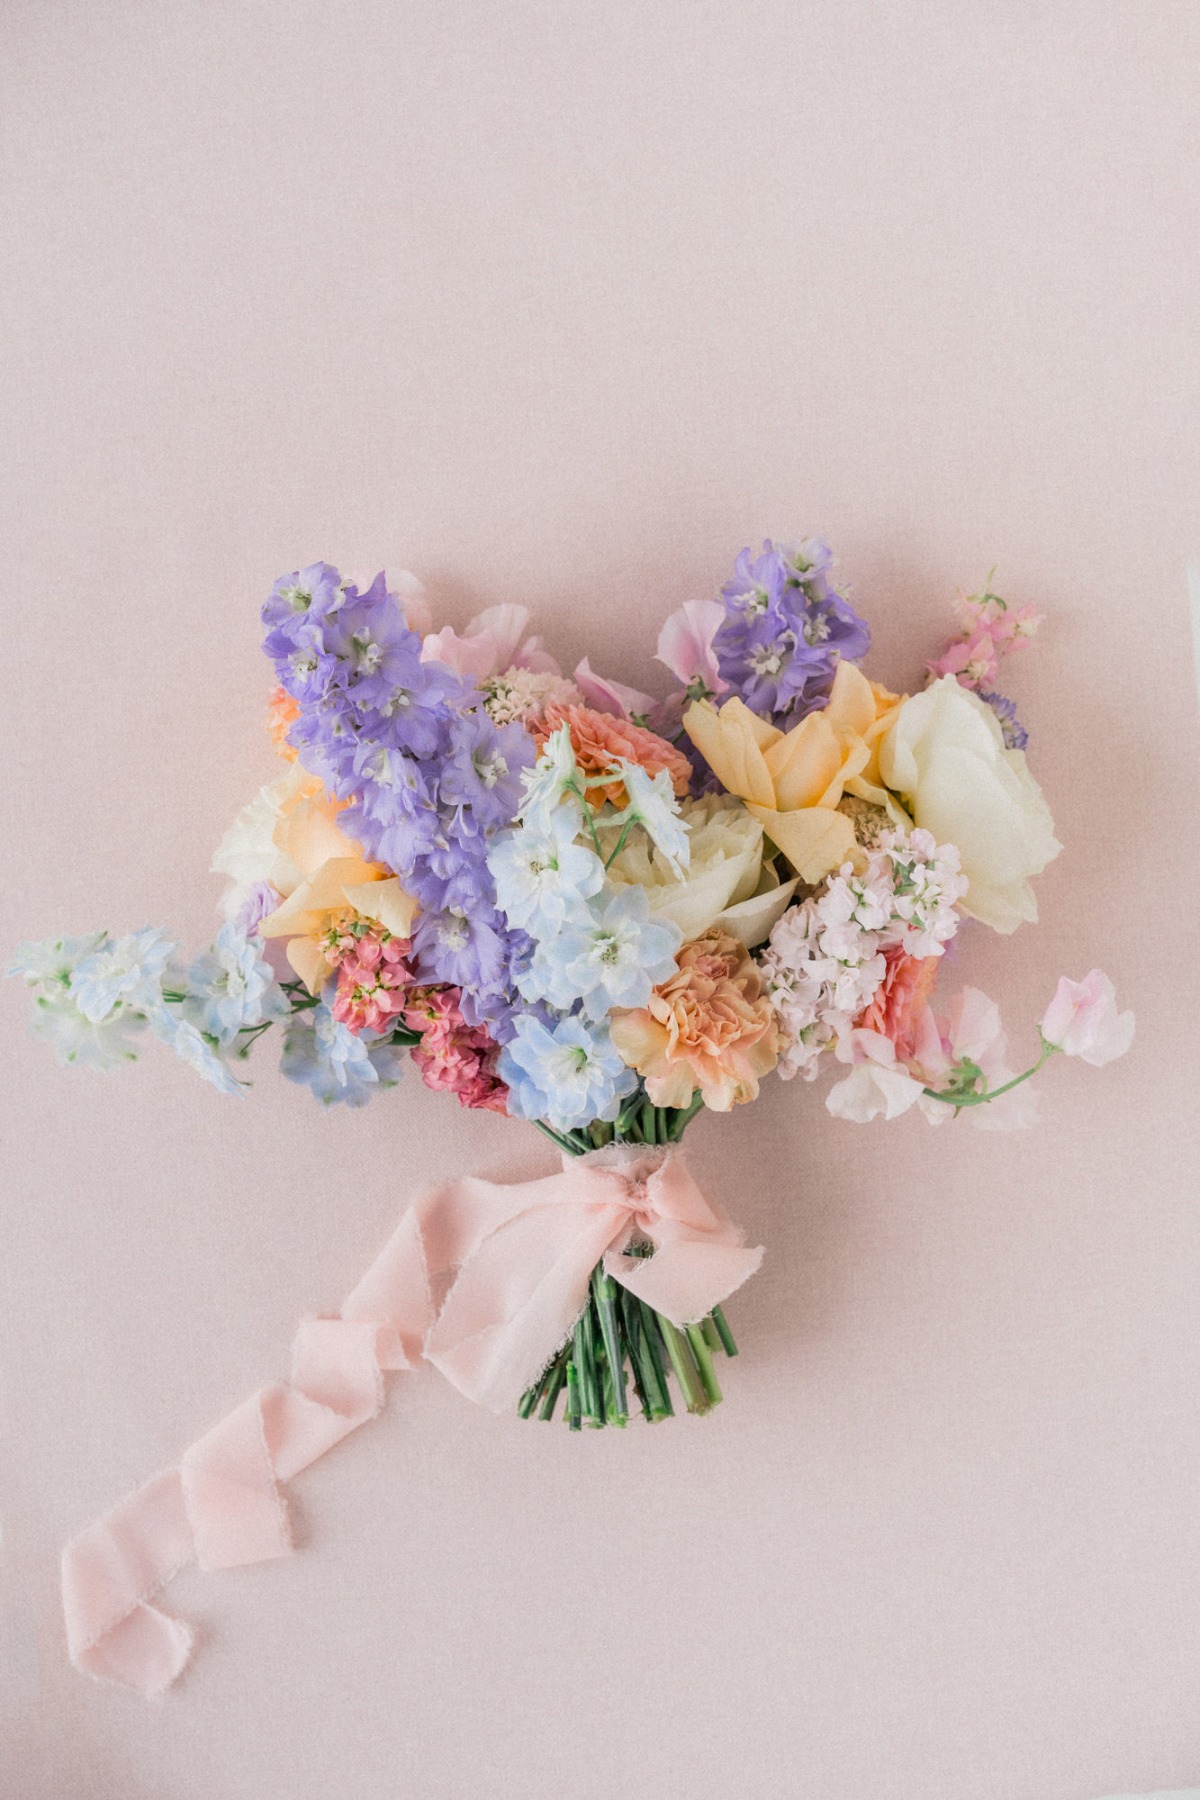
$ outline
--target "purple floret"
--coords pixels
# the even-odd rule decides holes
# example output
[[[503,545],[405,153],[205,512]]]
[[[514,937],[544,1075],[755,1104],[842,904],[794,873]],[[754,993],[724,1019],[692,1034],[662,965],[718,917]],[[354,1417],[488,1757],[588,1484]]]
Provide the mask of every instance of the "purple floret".
[[[827,699],[839,659],[859,661],[870,646],[868,626],[829,581],[830,549],[820,540],[809,540],[797,547],[779,546],[767,539],[757,559],[745,548],[736,559],[734,577],[720,592],[727,616],[713,640],[720,676],[751,710],[786,730]]]

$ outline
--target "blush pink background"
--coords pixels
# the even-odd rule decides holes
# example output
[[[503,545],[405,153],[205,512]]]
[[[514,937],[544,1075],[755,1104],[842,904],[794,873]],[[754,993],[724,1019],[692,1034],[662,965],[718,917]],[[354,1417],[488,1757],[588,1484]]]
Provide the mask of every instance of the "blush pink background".
[[[562,655],[640,683],[665,611],[716,586],[736,549],[761,534],[824,530],[877,635],[871,670],[896,686],[917,682],[960,590],[998,564],[1000,590],[1049,611],[1044,642],[1011,676],[1066,851],[1040,884],[1041,928],[964,939],[955,972],[999,993],[1023,1048],[1059,971],[1105,965],[1141,1016],[1135,1053],[1108,1072],[1056,1067],[1044,1082],[1045,1124],[1025,1137],[835,1124],[811,1089],[772,1083],[755,1112],[699,1122],[690,1139],[706,1183],[768,1246],[766,1269],[731,1309],[744,1350],[715,1418],[584,1438],[477,1414],[431,1372],[400,1382],[386,1415],[294,1485],[304,1553],[292,1563],[178,1582],[169,1602],[202,1624],[203,1655],[162,1705],[88,1685],[65,1665],[56,1593],[57,1546],[285,1362],[295,1320],[338,1303],[418,1183],[466,1168],[505,1178],[551,1166],[532,1130],[460,1112],[416,1082],[362,1114],[323,1114],[264,1061],[251,1104],[226,1102],[160,1053],[114,1080],[64,1074],[26,1033],[23,995],[4,989],[3,1425],[0,1680],[3,1800],[340,1800],[363,1796],[775,1800],[1063,1800],[1200,1781],[1200,1213],[1197,1208],[1196,696],[1183,567],[1200,548],[1197,9],[1181,1],[922,3],[305,4],[8,2],[0,29],[4,130],[4,938],[162,921],[196,944],[212,930],[211,846],[274,765],[262,736],[257,607],[275,573],[311,558],[418,569],[450,622],[491,601],[529,602]]]

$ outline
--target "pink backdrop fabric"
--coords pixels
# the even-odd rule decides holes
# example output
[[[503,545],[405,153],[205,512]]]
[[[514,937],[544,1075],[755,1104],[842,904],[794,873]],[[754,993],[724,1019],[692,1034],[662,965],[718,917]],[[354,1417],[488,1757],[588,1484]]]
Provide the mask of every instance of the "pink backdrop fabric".
[[[339,1301],[419,1186],[466,1170],[509,1181],[547,1172],[554,1155],[529,1128],[459,1110],[416,1080],[362,1114],[325,1113],[263,1063],[251,1104],[226,1102],[162,1052],[113,1079],[63,1073],[26,1033],[23,994],[4,988],[0,1730],[2,1800],[361,1800],[361,1796],[775,1800],[1068,1800],[1200,1782],[1200,1210],[1197,1206],[1197,725],[1184,564],[1200,550],[1199,13],[1184,0],[937,3],[418,4],[10,0],[0,23],[5,154],[3,308],[4,938],[162,921],[198,944],[214,927],[209,855],[230,817],[271,774],[256,609],[276,572],[324,556],[354,570],[409,565],[457,627],[481,604],[528,602],[562,656],[641,685],[662,615],[714,589],[736,549],[763,533],[826,532],[876,633],[872,672],[897,687],[918,682],[959,591],[984,580],[1050,613],[1044,639],[1011,679],[1066,850],[1039,884],[1043,923],[1006,940],[971,933],[952,973],[997,992],[1026,1044],[1058,973],[1103,964],[1141,1016],[1135,1052],[1106,1072],[1056,1066],[1044,1082],[1045,1124],[1025,1137],[834,1123],[811,1089],[774,1083],[754,1110],[688,1134],[702,1181],[768,1255],[730,1311],[744,1350],[716,1416],[583,1438],[475,1410],[431,1371],[403,1380],[384,1415],[294,1484],[301,1557],[177,1584],[168,1601],[202,1625],[202,1656],[161,1704],[86,1683],[67,1666],[57,1597],[58,1546],[266,1379],[281,1374],[296,1320]]]

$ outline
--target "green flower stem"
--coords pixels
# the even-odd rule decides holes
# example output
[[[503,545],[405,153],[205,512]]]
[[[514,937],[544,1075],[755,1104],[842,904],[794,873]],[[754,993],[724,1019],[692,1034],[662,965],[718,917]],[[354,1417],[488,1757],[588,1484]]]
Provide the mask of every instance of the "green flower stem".
[[[583,1414],[590,1426],[598,1428],[604,1425],[604,1411],[601,1385],[598,1377],[595,1335],[591,1305],[585,1306],[575,1327],[575,1357],[579,1370]]]
[[[642,1103],[642,1098],[639,1092],[627,1103],[618,1116],[614,1126],[614,1138],[618,1141],[627,1139],[630,1135]]]
[[[704,1334],[704,1339],[710,1350],[715,1351],[723,1349],[721,1339],[711,1315],[710,1315],[701,1322],[700,1328]]]
[[[592,1302],[598,1317],[608,1364],[609,1377],[613,1386],[617,1410],[623,1424],[628,1416],[628,1410],[624,1368],[625,1350],[620,1329],[616,1299],[617,1284],[601,1265],[597,1265],[591,1279]]]
[[[544,1395],[538,1417],[544,1422],[553,1418],[559,1394],[567,1380],[567,1364],[565,1356],[561,1355],[552,1366],[549,1378],[545,1385]]]
[[[644,1418],[650,1423],[656,1417],[642,1373],[642,1358],[637,1340],[636,1323],[631,1327],[628,1310],[625,1305],[625,1292],[622,1288],[618,1296],[618,1302],[623,1331],[623,1337],[628,1349],[631,1376],[635,1393]]]
[[[579,1147],[564,1134],[560,1132],[542,1120],[534,1120],[535,1127],[562,1149],[572,1154],[581,1154]]]
[[[581,1417],[582,1407],[579,1377],[573,1356],[567,1359],[566,1367],[567,1387],[566,1418],[570,1430],[578,1432],[581,1428]]]
[[[670,1321],[661,1315],[656,1315],[656,1325],[662,1337],[688,1411],[699,1414],[708,1410],[709,1404],[688,1347],[687,1340]]]
[[[957,1112],[968,1106],[987,1104],[1014,1089],[1037,1074],[1061,1047],[1043,1040],[1043,1051],[1037,1062],[1022,1073],[999,1087],[981,1094],[957,1093],[952,1089],[941,1091],[927,1087],[923,1089],[924,1094],[952,1105]]]
[[[713,1325],[720,1339],[727,1356],[734,1357],[738,1354],[738,1347],[726,1320],[722,1307],[718,1305],[713,1310],[710,1316]]]
[[[604,1422],[609,1426],[623,1429],[629,1424],[629,1415],[623,1403],[619,1401],[613,1380],[612,1370],[606,1355],[602,1359],[601,1371],[604,1406]]]
[[[703,1097],[701,1092],[697,1090],[688,1106],[675,1112],[675,1117],[669,1122],[667,1141],[676,1143],[680,1140],[687,1125],[703,1105]]]
[[[653,1419],[672,1417],[674,1410],[660,1351],[661,1339],[658,1330],[656,1314],[644,1303],[623,1289],[623,1294],[628,1300],[627,1314],[633,1326],[630,1336],[636,1343]]]
[[[711,1350],[701,1325],[693,1323],[686,1327],[685,1335],[693,1356],[709,1406],[719,1404],[723,1397],[713,1364]]]
[[[550,1370],[546,1369],[539,1381],[527,1390],[518,1406],[518,1413],[521,1418],[525,1419],[530,1417],[539,1403],[548,1383]]]

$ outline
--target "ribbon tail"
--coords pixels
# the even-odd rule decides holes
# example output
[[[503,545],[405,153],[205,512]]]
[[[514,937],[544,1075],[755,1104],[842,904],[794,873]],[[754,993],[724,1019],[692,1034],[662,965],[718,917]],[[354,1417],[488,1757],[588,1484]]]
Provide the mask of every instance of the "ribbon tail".
[[[241,1404],[185,1452],[178,1467],[162,1473],[70,1542],[63,1552],[63,1599],[70,1657],[76,1667],[99,1678],[115,1680],[151,1696],[163,1692],[187,1666],[192,1646],[191,1629],[148,1603],[183,1568],[194,1561],[208,1571],[288,1556],[292,1548],[290,1519],[280,1486],[381,1410],[384,1369],[410,1367],[394,1328],[371,1321],[323,1319],[303,1322],[295,1336],[291,1385],[271,1384]]]
[[[157,1476],[68,1543],[62,1553],[62,1590],[70,1658],[76,1667],[98,1678],[118,1681],[153,1696],[165,1690],[181,1672],[191,1654],[192,1634],[188,1627],[148,1604],[149,1599],[195,1556],[178,1469]]]

